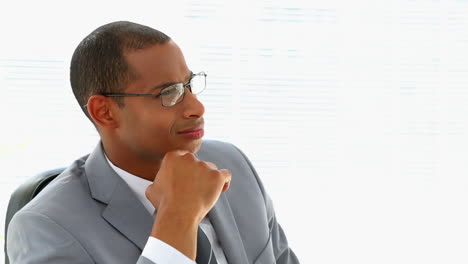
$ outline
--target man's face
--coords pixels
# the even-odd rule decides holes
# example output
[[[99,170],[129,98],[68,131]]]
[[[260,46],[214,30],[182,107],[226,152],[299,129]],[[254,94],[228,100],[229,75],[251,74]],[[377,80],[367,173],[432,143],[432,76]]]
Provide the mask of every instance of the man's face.
[[[184,131],[203,128],[203,121],[204,107],[190,91],[186,88],[183,100],[179,103],[170,107],[162,106],[160,97],[124,97],[125,106],[119,109],[119,125],[117,129],[117,133],[120,143],[126,145],[125,149],[129,149],[137,156],[146,160],[154,160],[161,159],[166,152],[177,149],[187,150],[193,153],[199,150],[202,140],[203,130],[193,133],[180,133]],[[132,70],[138,74],[137,80],[133,82],[126,88],[125,93],[154,94],[159,94],[163,84],[185,83],[191,78],[191,72],[187,66],[181,50],[173,41],[163,44],[158,44],[145,49],[130,52],[125,54],[128,63]]]

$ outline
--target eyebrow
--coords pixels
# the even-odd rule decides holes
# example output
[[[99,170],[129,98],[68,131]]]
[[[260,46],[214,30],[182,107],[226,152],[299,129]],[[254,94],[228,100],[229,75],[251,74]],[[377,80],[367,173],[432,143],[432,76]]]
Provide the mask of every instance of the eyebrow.
[[[167,87],[168,87],[175,84],[179,83],[181,82],[168,82],[161,84],[153,87],[149,90],[152,91],[160,89]],[[190,80],[194,74],[193,73],[191,70],[189,74],[187,78],[186,76],[186,80]],[[182,82],[184,83],[187,81]]]

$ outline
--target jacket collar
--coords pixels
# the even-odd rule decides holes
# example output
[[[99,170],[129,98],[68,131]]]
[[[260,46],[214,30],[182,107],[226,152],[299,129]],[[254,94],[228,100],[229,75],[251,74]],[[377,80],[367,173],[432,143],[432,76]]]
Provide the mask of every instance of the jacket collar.
[[[85,164],[85,170],[89,183],[92,197],[97,200],[107,205],[102,214],[102,217],[142,250],[144,247],[150,234],[153,223],[153,218],[148,212],[129,187],[115,172],[110,166],[106,160],[101,143],[100,143],[90,155]]]

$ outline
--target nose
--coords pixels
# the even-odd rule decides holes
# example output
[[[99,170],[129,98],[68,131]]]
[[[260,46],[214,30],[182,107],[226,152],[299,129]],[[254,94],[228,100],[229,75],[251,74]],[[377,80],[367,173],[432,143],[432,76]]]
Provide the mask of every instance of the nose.
[[[188,88],[186,88],[183,101],[184,107],[184,118],[193,118],[197,119],[202,117],[205,111],[205,108],[203,104],[198,100],[196,95],[192,94]]]

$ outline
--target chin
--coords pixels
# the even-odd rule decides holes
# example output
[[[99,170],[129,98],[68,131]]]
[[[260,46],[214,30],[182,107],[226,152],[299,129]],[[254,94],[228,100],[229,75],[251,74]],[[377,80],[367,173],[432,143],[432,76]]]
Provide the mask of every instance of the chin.
[[[201,139],[194,140],[194,142],[192,142],[192,149],[189,151],[192,152],[194,154],[198,152],[200,150],[201,146],[201,145],[203,142],[204,141],[200,138]]]
[[[184,149],[185,149],[190,152],[194,154],[198,152],[201,147],[202,143],[202,139],[197,139],[192,141],[186,145],[185,145]]]
[[[203,140],[201,139],[200,139],[197,146],[196,147],[196,148],[193,153],[195,153],[199,151],[202,145]]]

